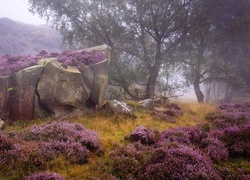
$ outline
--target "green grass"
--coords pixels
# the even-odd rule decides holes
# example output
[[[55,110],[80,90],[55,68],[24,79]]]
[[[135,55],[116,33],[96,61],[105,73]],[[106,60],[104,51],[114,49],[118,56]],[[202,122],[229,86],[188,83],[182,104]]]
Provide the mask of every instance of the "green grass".
[[[162,120],[157,120],[152,117],[148,112],[141,110],[136,111],[135,114],[136,118],[128,116],[117,114],[113,114],[102,112],[98,112],[94,114],[76,118],[68,119],[69,122],[76,122],[81,124],[87,128],[95,131],[99,134],[101,143],[101,147],[103,148],[103,155],[99,155],[91,154],[89,158],[89,163],[81,165],[76,164],[72,164],[64,159],[63,157],[58,158],[50,163],[48,171],[51,171],[59,173],[67,179],[96,179],[100,176],[97,170],[98,166],[108,158],[108,151],[116,144],[125,144],[126,142],[125,137],[128,137],[133,130],[138,126],[143,126],[153,128],[161,131],[180,126],[194,126],[198,124],[204,124],[205,122],[204,118],[206,114],[215,111],[216,107],[215,105],[200,104],[192,103],[180,103],[179,106],[184,110],[184,114],[182,117],[178,117],[176,123],[170,123],[166,121]],[[54,119],[49,118],[47,119],[41,119],[29,121],[18,121],[14,122],[6,128],[6,131],[19,131],[29,127],[35,124],[49,123]],[[8,172],[5,172],[1,177],[8,177],[8,179],[15,179],[15,173],[18,173],[18,169],[7,176]]]

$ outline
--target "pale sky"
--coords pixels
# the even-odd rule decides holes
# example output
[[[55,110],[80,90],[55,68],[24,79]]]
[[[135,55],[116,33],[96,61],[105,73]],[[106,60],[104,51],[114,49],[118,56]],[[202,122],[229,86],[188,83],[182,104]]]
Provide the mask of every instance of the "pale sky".
[[[29,5],[28,4],[28,0],[0,0],[0,18],[5,17],[9,18],[13,20],[29,24],[33,24],[38,25],[46,24],[46,21],[38,17],[40,16],[36,15],[33,15],[28,9]]]

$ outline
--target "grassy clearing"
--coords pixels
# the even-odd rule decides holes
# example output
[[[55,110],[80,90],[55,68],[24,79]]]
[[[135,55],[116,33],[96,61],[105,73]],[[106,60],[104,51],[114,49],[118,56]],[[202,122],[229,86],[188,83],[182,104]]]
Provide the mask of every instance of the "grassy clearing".
[[[152,117],[148,112],[142,110],[138,110],[135,114],[136,118],[132,117],[128,117],[123,115],[117,114],[110,114],[103,112],[99,112],[93,115],[88,115],[84,117],[73,118],[68,120],[70,122],[76,122],[81,124],[87,128],[95,131],[99,134],[101,143],[101,147],[103,148],[103,155],[95,155],[91,154],[89,158],[89,163],[81,165],[76,164],[72,164],[67,161],[62,157],[58,158],[52,162],[49,167],[48,171],[56,172],[62,175],[68,179],[97,179],[99,176],[97,169],[99,163],[104,162],[108,155],[108,151],[116,144],[122,144],[126,143],[125,137],[129,136],[130,133],[138,126],[144,126],[148,128],[153,128],[161,131],[176,127],[183,126],[192,126],[205,123],[204,116],[208,113],[215,111],[216,107],[215,105],[211,105],[194,103],[179,103],[179,105],[184,112],[183,116],[177,118],[177,123],[170,123],[163,120],[157,120]],[[36,124],[48,123],[54,121],[51,119],[37,119],[39,120],[27,121],[18,121],[7,127],[6,131],[18,131],[33,125]]]

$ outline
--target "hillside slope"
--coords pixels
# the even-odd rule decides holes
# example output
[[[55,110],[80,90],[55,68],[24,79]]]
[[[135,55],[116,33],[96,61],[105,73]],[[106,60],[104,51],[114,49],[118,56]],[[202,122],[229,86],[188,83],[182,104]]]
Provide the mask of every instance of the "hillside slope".
[[[19,22],[17,22],[7,18],[0,18],[0,56],[8,54],[16,55],[29,54],[34,54],[38,53],[42,50],[47,50],[45,51],[52,52],[59,51],[62,41],[61,35],[57,32],[53,30],[49,27],[44,25],[40,26],[26,24]]]

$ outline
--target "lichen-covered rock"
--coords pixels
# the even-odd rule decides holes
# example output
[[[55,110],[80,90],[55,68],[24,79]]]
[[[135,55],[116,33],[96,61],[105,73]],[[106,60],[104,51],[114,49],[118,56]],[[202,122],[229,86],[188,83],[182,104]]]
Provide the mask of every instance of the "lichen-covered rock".
[[[145,99],[145,100],[138,102],[138,107],[141,108],[145,109],[146,110],[152,110],[154,107],[154,101],[151,99]]]
[[[91,93],[89,88],[84,84],[82,76],[80,72],[76,69],[68,70],[61,66],[59,62],[55,61],[49,61],[45,66],[41,77],[38,84],[37,91],[39,95],[40,100],[43,106],[45,106],[50,111],[56,115],[54,116],[60,116],[71,112],[75,109],[84,109],[84,104],[89,98]]]
[[[129,106],[124,102],[121,102],[117,100],[112,100],[108,102],[106,106],[107,106],[107,108],[114,112],[116,112],[124,114],[129,114],[133,115],[134,113],[134,108],[133,108]]]
[[[102,106],[103,104],[103,102],[105,91],[108,85],[108,60],[105,60],[90,66],[94,73],[94,78],[91,95],[91,99],[99,106]]]
[[[6,124],[1,118],[0,120],[0,130],[4,130],[6,126]]]
[[[12,69],[9,76],[0,76],[0,117],[7,117],[13,120],[20,119],[24,119],[28,120],[36,118],[43,118],[51,115],[55,115],[55,117],[71,116],[79,116],[84,115],[85,112],[89,112],[97,106],[101,107],[103,104],[105,91],[108,84],[109,49],[107,45],[90,48],[80,52],[81,53],[85,51],[85,56],[78,56],[77,52],[67,54],[63,56],[46,56],[39,60],[36,60],[37,65],[33,66],[34,62],[32,60],[32,66],[21,70],[17,72],[17,69]],[[96,60],[88,65],[84,64],[85,61],[92,60]],[[86,54],[87,51],[92,51],[88,57]],[[78,58],[76,63],[74,58]],[[82,66],[78,66],[80,62]],[[102,51],[101,53],[96,51]],[[35,58],[41,58],[39,56]],[[108,58],[104,60],[103,58]]]
[[[10,97],[11,85],[11,80],[10,76],[3,76],[1,77],[0,75],[0,108],[1,116],[8,116],[10,112],[10,100],[9,102]]]
[[[14,97],[14,101],[11,105],[11,118],[15,120],[18,119],[24,119],[29,120],[33,119],[34,101],[36,91],[36,87],[39,79],[43,70],[43,66],[37,65],[38,66],[33,66],[22,70],[17,73],[16,72],[15,81],[15,85],[13,92]]]

